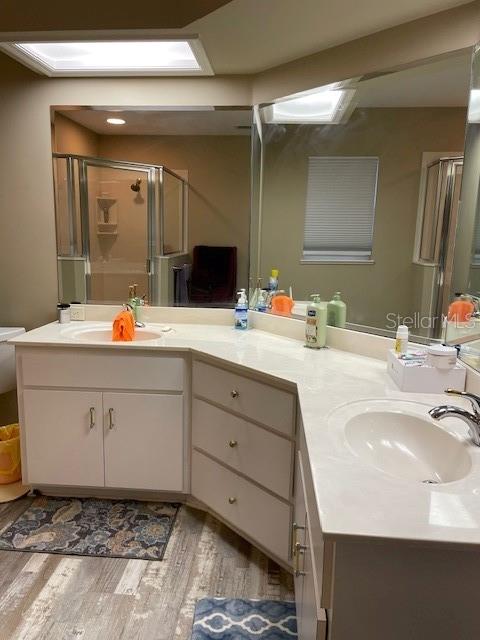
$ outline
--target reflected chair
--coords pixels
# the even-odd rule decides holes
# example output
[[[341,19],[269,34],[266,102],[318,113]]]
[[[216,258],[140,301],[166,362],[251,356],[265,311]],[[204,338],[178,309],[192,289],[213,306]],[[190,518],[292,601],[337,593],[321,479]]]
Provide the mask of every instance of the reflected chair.
[[[224,304],[233,303],[235,299],[237,271],[237,247],[197,245],[193,250],[193,260],[190,284],[190,301],[213,306],[223,303]]]

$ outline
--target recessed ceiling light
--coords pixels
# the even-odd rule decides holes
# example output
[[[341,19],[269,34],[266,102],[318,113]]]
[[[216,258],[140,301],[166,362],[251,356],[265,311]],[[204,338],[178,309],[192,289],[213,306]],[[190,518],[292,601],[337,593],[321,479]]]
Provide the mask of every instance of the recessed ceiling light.
[[[150,40],[51,42],[27,42],[5,43],[1,46],[10,55],[28,66],[49,76],[136,75],[205,75],[213,73],[198,39],[173,40]]]
[[[111,117],[113,118],[107,118],[106,122],[113,125],[122,125],[126,124],[126,121],[124,119],[120,118],[115,118]]]
[[[266,123],[291,124],[329,124],[338,123],[353,98],[354,91],[341,89],[331,89],[327,86],[322,88],[293,95],[264,108],[264,115]]]

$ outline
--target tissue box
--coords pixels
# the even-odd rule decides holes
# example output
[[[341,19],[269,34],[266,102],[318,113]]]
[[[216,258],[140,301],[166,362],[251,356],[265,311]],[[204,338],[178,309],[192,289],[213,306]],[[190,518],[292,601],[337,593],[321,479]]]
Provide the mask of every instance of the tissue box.
[[[448,388],[453,388],[464,391],[466,375],[466,369],[458,363],[451,369],[438,369],[424,363],[420,365],[415,365],[410,361],[403,360],[398,358],[393,350],[388,350],[387,369],[390,376],[401,390],[407,392],[432,393],[442,393]]]

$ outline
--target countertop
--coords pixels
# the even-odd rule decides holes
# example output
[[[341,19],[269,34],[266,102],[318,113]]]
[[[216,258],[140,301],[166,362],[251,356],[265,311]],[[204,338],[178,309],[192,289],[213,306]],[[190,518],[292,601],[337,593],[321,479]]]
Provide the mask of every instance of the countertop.
[[[454,418],[444,420],[439,426],[463,441],[472,457],[472,471],[464,479],[443,484],[431,485],[400,479],[371,467],[356,456],[342,440],[342,434],[333,428],[329,417],[336,409],[350,403],[375,399],[400,400],[418,403],[428,420],[428,408],[447,402],[445,395],[400,392],[386,372],[386,362],[330,348],[317,351],[304,348],[301,341],[253,329],[243,332],[226,325],[174,324],[171,331],[154,340],[125,343],[113,343],[102,341],[83,342],[73,336],[76,332],[91,327],[109,329],[112,323],[80,321],[64,325],[53,323],[28,332],[9,341],[19,347],[58,347],[189,351],[221,360],[296,386],[306,439],[322,529],[325,538],[383,539],[463,545],[480,545],[480,450],[468,439],[466,425]],[[146,329],[159,330],[164,325],[148,324]],[[465,401],[456,398],[454,404],[470,408]]]

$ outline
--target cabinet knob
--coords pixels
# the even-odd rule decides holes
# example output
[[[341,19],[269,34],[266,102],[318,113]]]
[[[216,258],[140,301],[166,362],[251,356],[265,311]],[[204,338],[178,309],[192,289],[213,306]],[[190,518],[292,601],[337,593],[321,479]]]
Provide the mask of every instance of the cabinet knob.
[[[237,500],[235,497],[229,497],[228,500],[229,504],[235,504]]]
[[[230,394],[232,398],[236,398],[239,397],[240,394],[239,393],[237,390],[232,390],[230,393]]]
[[[235,440],[231,440],[228,442],[229,446],[229,447],[233,448],[237,446],[238,444],[239,443]]]
[[[90,429],[93,429],[95,426],[95,407],[90,407],[89,411],[90,415]]]

